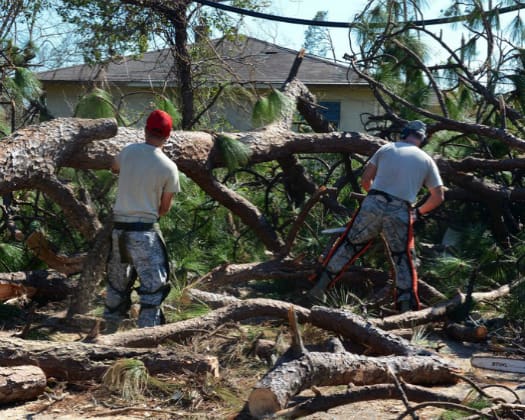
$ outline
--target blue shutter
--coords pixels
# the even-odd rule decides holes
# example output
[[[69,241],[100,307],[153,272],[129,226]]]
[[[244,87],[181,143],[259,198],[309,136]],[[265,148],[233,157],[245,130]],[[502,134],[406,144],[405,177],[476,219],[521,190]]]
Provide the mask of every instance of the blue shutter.
[[[341,104],[340,102],[331,102],[325,101],[327,102],[319,102],[319,104],[322,108],[319,109],[322,114],[334,127],[334,128],[338,129],[340,124]]]

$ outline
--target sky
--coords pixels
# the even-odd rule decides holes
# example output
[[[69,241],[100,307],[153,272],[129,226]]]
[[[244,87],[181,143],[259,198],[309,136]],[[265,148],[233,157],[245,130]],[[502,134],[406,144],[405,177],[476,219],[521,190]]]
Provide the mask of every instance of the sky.
[[[350,22],[356,14],[360,13],[368,2],[367,0],[271,0],[272,5],[264,13],[303,19],[312,19],[318,11],[328,11],[327,21]],[[276,22],[246,17],[248,35],[297,50],[301,48],[304,42],[304,34],[308,27],[303,25]],[[349,52],[348,30],[344,28],[329,28],[334,45],[336,59],[342,60],[343,54]],[[425,19],[441,17],[440,11],[450,5],[451,0],[429,0],[430,6],[422,9]]]

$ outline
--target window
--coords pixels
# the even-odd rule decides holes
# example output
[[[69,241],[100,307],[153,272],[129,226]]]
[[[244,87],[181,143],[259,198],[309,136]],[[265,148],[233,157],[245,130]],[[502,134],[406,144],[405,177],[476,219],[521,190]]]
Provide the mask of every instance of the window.
[[[319,110],[325,119],[326,119],[333,125],[336,130],[339,129],[340,121],[340,116],[341,102],[331,102],[325,101],[323,102],[319,102],[320,108]]]

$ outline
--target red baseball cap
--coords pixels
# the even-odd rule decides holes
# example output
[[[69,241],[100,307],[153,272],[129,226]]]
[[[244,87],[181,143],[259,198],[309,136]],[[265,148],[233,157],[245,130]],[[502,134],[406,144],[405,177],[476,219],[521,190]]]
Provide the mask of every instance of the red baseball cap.
[[[146,129],[151,132],[161,137],[168,137],[172,129],[172,119],[170,115],[164,111],[158,109],[151,112],[147,119],[146,124]]]

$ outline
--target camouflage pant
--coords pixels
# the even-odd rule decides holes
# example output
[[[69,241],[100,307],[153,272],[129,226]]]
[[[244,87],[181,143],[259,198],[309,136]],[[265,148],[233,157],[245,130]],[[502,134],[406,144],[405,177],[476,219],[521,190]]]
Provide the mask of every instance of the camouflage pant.
[[[136,290],[139,296],[141,309],[137,323],[139,327],[145,327],[158,325],[162,324],[162,314],[160,306],[169,291],[167,262],[164,247],[159,234],[155,231],[126,231],[114,229],[112,233],[112,249],[108,269],[108,278],[106,294],[106,308],[104,314],[105,319],[111,323],[118,323],[127,313],[131,305],[131,294],[137,275],[140,279],[140,287]]]
[[[414,263],[415,253],[413,231],[409,205],[405,201],[380,195],[368,195],[364,200],[359,210],[348,224],[346,230],[338,239],[326,257],[323,263],[324,271],[331,279],[330,286],[334,285],[342,274],[365,252],[378,235],[383,234],[393,260],[397,293],[397,303],[406,300],[410,300],[410,306],[414,309],[418,309],[419,305],[417,290],[417,275]]]

